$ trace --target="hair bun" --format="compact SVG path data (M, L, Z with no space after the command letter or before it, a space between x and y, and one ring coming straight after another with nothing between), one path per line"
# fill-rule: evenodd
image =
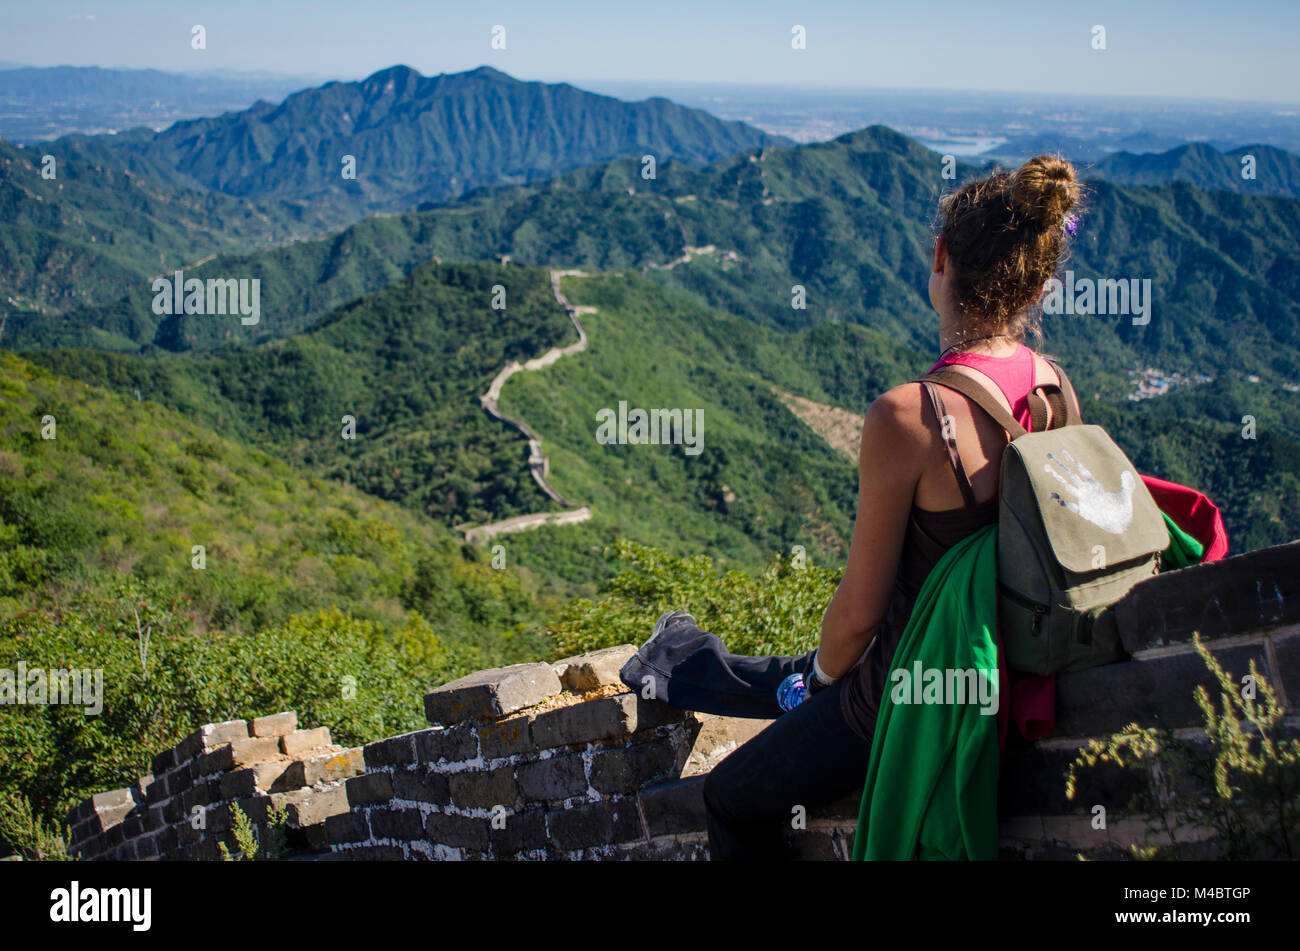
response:
M1030 159L1009 175L1009 198L1017 214L1046 228L1058 227L1080 198L1080 189L1073 164L1057 156L1041 155Z

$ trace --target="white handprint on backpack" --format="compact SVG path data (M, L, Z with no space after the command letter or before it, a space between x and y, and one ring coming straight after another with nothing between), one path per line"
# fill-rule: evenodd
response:
M1121 488L1116 492L1107 492L1082 463L1074 459L1068 451L1062 450L1059 457L1050 453L1043 469L1053 476L1076 501L1068 501L1056 492L1051 493L1051 498L1093 525L1111 534L1120 535L1128 529L1133 517L1132 495L1136 486L1136 480L1132 472L1125 470L1120 474ZM1062 468L1058 472L1053 463Z

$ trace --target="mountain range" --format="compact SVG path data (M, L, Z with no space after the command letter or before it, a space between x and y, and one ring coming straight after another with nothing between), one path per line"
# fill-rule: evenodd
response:
M748 147L786 142L739 122L724 122L701 110L685 108L660 97L634 104L584 91L570 85L520 81L488 66L462 73L427 77L408 67L395 65L354 83L333 82L292 94L278 104L259 102L243 111L179 122L158 133L141 128L113 136L70 136L49 144L50 151L90 157L112 155L123 165L177 185L196 186L244 198L275 198L310 202L321 221L342 226L368 213L404 211L422 202L441 202L483 185L527 182L619 156L647 154L699 166Z
M467 187L458 198L398 214L375 214L323 239L293 241L254 253L221 253L185 269L184 277L259 280L264 318L253 328L228 318L154 314L149 282L125 277L144 260L112 260L129 291L116 299L90 280L102 258L54 284L70 299L57 319L32 309L7 313L6 340L52 370L177 408L220 433L454 525L507 517L550 506L527 476L521 441L480 412L476 400L500 365L563 343L570 332L539 268L576 267L615 275L636 293L612 297L606 281L589 281L577 290L604 300L589 353L513 382L502 395L503 409L519 401L556 453L553 480L569 498L603 500L592 523L562 531L593 543L622 526L667 547L714 544L722 555L751 565L797 530L772 512L795 513L825 554L841 551L849 525L836 457L805 444L798 463L782 456L782 440L804 430L774 393L779 390L859 414L878 392L923 370L936 333L925 290L932 218L940 193L981 170L961 164L945 179L938 155L882 126L809 146L751 145L702 167L707 148L657 162L650 176L638 155L598 161L540 181ZM1150 281L1149 323L1127 315L1044 318L1047 342L1114 428L1146 433L1135 458L1151 472L1184 472L1238 505L1231 522L1257 545L1294 531L1284 504L1300 466L1292 464L1300 402L1284 385L1300 377L1300 321L1294 290L1300 205L1294 198L1207 187L1239 158L1199 147L1111 167L1111 173L1170 179L1195 173L1200 184L1092 181L1069 270L1079 278ZM260 162L217 161L219 142L287 155L292 141L326 149L341 114L367 135L398 128L417 135L450 100L481 105L463 123L461 145L487 163L517 147L545 168L547 134L512 137L504 152L493 137L519 110L518 100L577 108L607 109L648 107L510 79L489 69L430 79L397 67L357 84L330 84L277 107L184 124L159 136L69 140L70 194L32 189L29 150L14 150L8 189L30 244L54 260L73 244L73 220L91 222L104 188L140 214L107 214L103 236L146 235L168 206L208 199L215 209L211 234L188 226L156 235L188 253L307 226L297 210L312 202L270 194L282 186L252 180ZM621 511L608 486L638 484L645 472L609 470L616 451L594 449L581 426L573 444L552 442L598 407L571 402L585 372L617 403L617 380L636 385L644 369L603 346L602 329L635 353L656 350L655 332L668 333L680 380L704 373L721 387L693 394L709 418L724 419L713 466L653 464L654 480L686 521ZM1208 462L1187 440L1169 439L1170 420L1210 441L1225 439L1247 412L1268 423L1262 442ZM1162 402L1132 403L1133 374L1145 365L1209 379ZM350 405L366 439L342 452L329 434ZM752 455L783 460L811 495L740 461ZM484 309L487 290L502 280L513 289L509 320ZM755 378L723 387L723 364L741 358ZM39 287L41 271L30 254L9 270ZM1261 152L1263 170L1279 175L1287 156ZM261 202L241 233L225 222ZM564 564L574 552L551 549L537 563ZM207 167L207 182L164 166ZM726 335L700 334L698 324L726 326ZM593 580L575 561L570 581ZM255 201L222 190L266 193ZM398 103L421 102L410 119ZM497 261L471 267L438 261ZM783 353L754 365L757 352Z

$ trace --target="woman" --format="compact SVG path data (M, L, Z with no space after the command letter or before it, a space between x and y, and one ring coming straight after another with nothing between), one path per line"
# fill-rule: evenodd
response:
M716 636L700 630L690 615L676 611L662 616L650 640L623 670L624 681L639 689L648 677L663 682L657 695L676 706L731 715L778 718L721 762L703 784L713 859L781 858L784 831L796 805L807 809L842 798L861 786L865 777L876 716L895 649L925 577L946 550L968 534L996 520L999 465L1009 435L970 400L952 389L912 382L890 389L869 406L863 427L859 463L860 494L855 527L844 575L825 613L818 650L799 657L748 658L730 655ZM1039 155L1017 169L972 182L942 200L928 296L939 317L939 366L952 365L990 391L1027 429L1031 429L1030 392L1039 385L1056 384L1074 400L1063 371L1024 345L1025 333L1037 330L1034 311L1044 286L1062 260L1081 190L1072 165L1060 158ZM805 671L811 696L786 714L776 706L776 687L788 673Z

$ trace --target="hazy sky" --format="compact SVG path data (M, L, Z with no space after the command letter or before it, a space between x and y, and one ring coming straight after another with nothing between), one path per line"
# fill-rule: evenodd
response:
M1300 3L1295 0L1097 0L1085 3L1050 0L896 0L886 3L675 0L472 0L456 3L427 0L210 0L117 0L94 2L0 0L0 59L34 65L91 65L172 70L223 68L353 79L401 62L430 75L489 64L523 79L583 81L593 79L722 81L1151 95L1205 98L1300 101L1296 45L1300 35ZM206 27L207 50L190 49L192 25ZM506 50L490 48L492 26L506 27ZM1091 49L1093 25L1105 26L1107 50ZM791 49L793 25L806 27L807 49Z

